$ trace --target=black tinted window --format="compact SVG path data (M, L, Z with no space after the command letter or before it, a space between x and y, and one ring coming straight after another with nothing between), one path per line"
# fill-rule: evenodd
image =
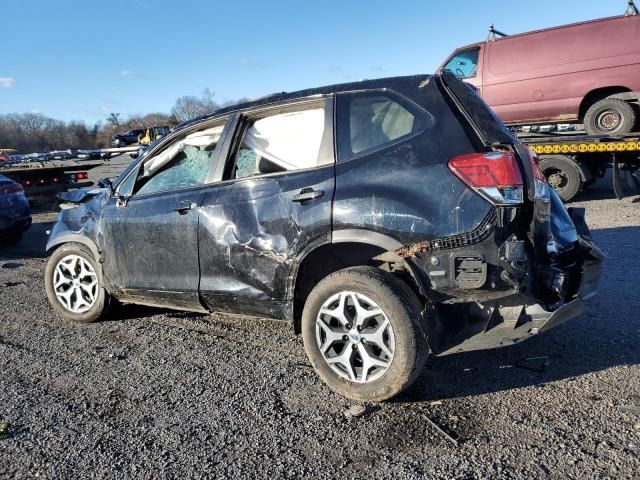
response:
M413 108L407 103L383 93L342 94L339 98L338 133L338 147L342 161L383 147L409 137L425 129L425 120L418 110Z

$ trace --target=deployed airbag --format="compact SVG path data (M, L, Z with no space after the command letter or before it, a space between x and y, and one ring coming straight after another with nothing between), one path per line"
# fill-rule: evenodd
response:
M188 135L184 139L177 142L158 154L154 156L144 163L144 172L142 177L148 177L163 167L177 155L184 150L186 146L191 146L203 149L215 144L219 141L221 135L225 125L221 125L206 130L198 131Z

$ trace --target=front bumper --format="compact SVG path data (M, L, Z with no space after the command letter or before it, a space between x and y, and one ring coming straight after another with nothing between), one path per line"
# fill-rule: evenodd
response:
M510 346L528 339L538 334L549 330L585 312L585 303L596 294L604 256L588 237L579 236L579 242L584 253L584 260L578 293L563 305L552 311L548 310L532 297L520 294L509 296L491 304L476 304L471 307L470 315L462 328L447 338L443 338L434 349L437 355L444 355L462 352Z

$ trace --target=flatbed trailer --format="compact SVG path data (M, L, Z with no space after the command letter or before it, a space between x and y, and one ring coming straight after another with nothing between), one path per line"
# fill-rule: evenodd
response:
M57 194L72 189L92 186L93 182L89 180L88 171L103 164L103 161L81 161L65 160L61 161L29 162L8 164L0 162L0 174L8 177L21 184L30 203L46 206L52 205L57 199Z
M629 194L640 194L640 133L634 133L621 137L605 137L581 135L554 135L520 136L520 140L538 155L540 167L548 181L565 203L574 198L577 193L593 184L599 178L604 176L608 168L613 168L613 187L616 197L620 199Z

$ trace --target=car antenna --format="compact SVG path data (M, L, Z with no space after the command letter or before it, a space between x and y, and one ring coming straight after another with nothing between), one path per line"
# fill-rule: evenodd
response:
M639 12L636 6L635 5L633 0L628 0L627 11L626 9L625 16L634 16L638 14Z
M488 36L487 40L490 41L495 41L497 37L498 36L503 37L503 38L508 36L508 35L502 32L495 29L493 24L491 24L488 31Z

